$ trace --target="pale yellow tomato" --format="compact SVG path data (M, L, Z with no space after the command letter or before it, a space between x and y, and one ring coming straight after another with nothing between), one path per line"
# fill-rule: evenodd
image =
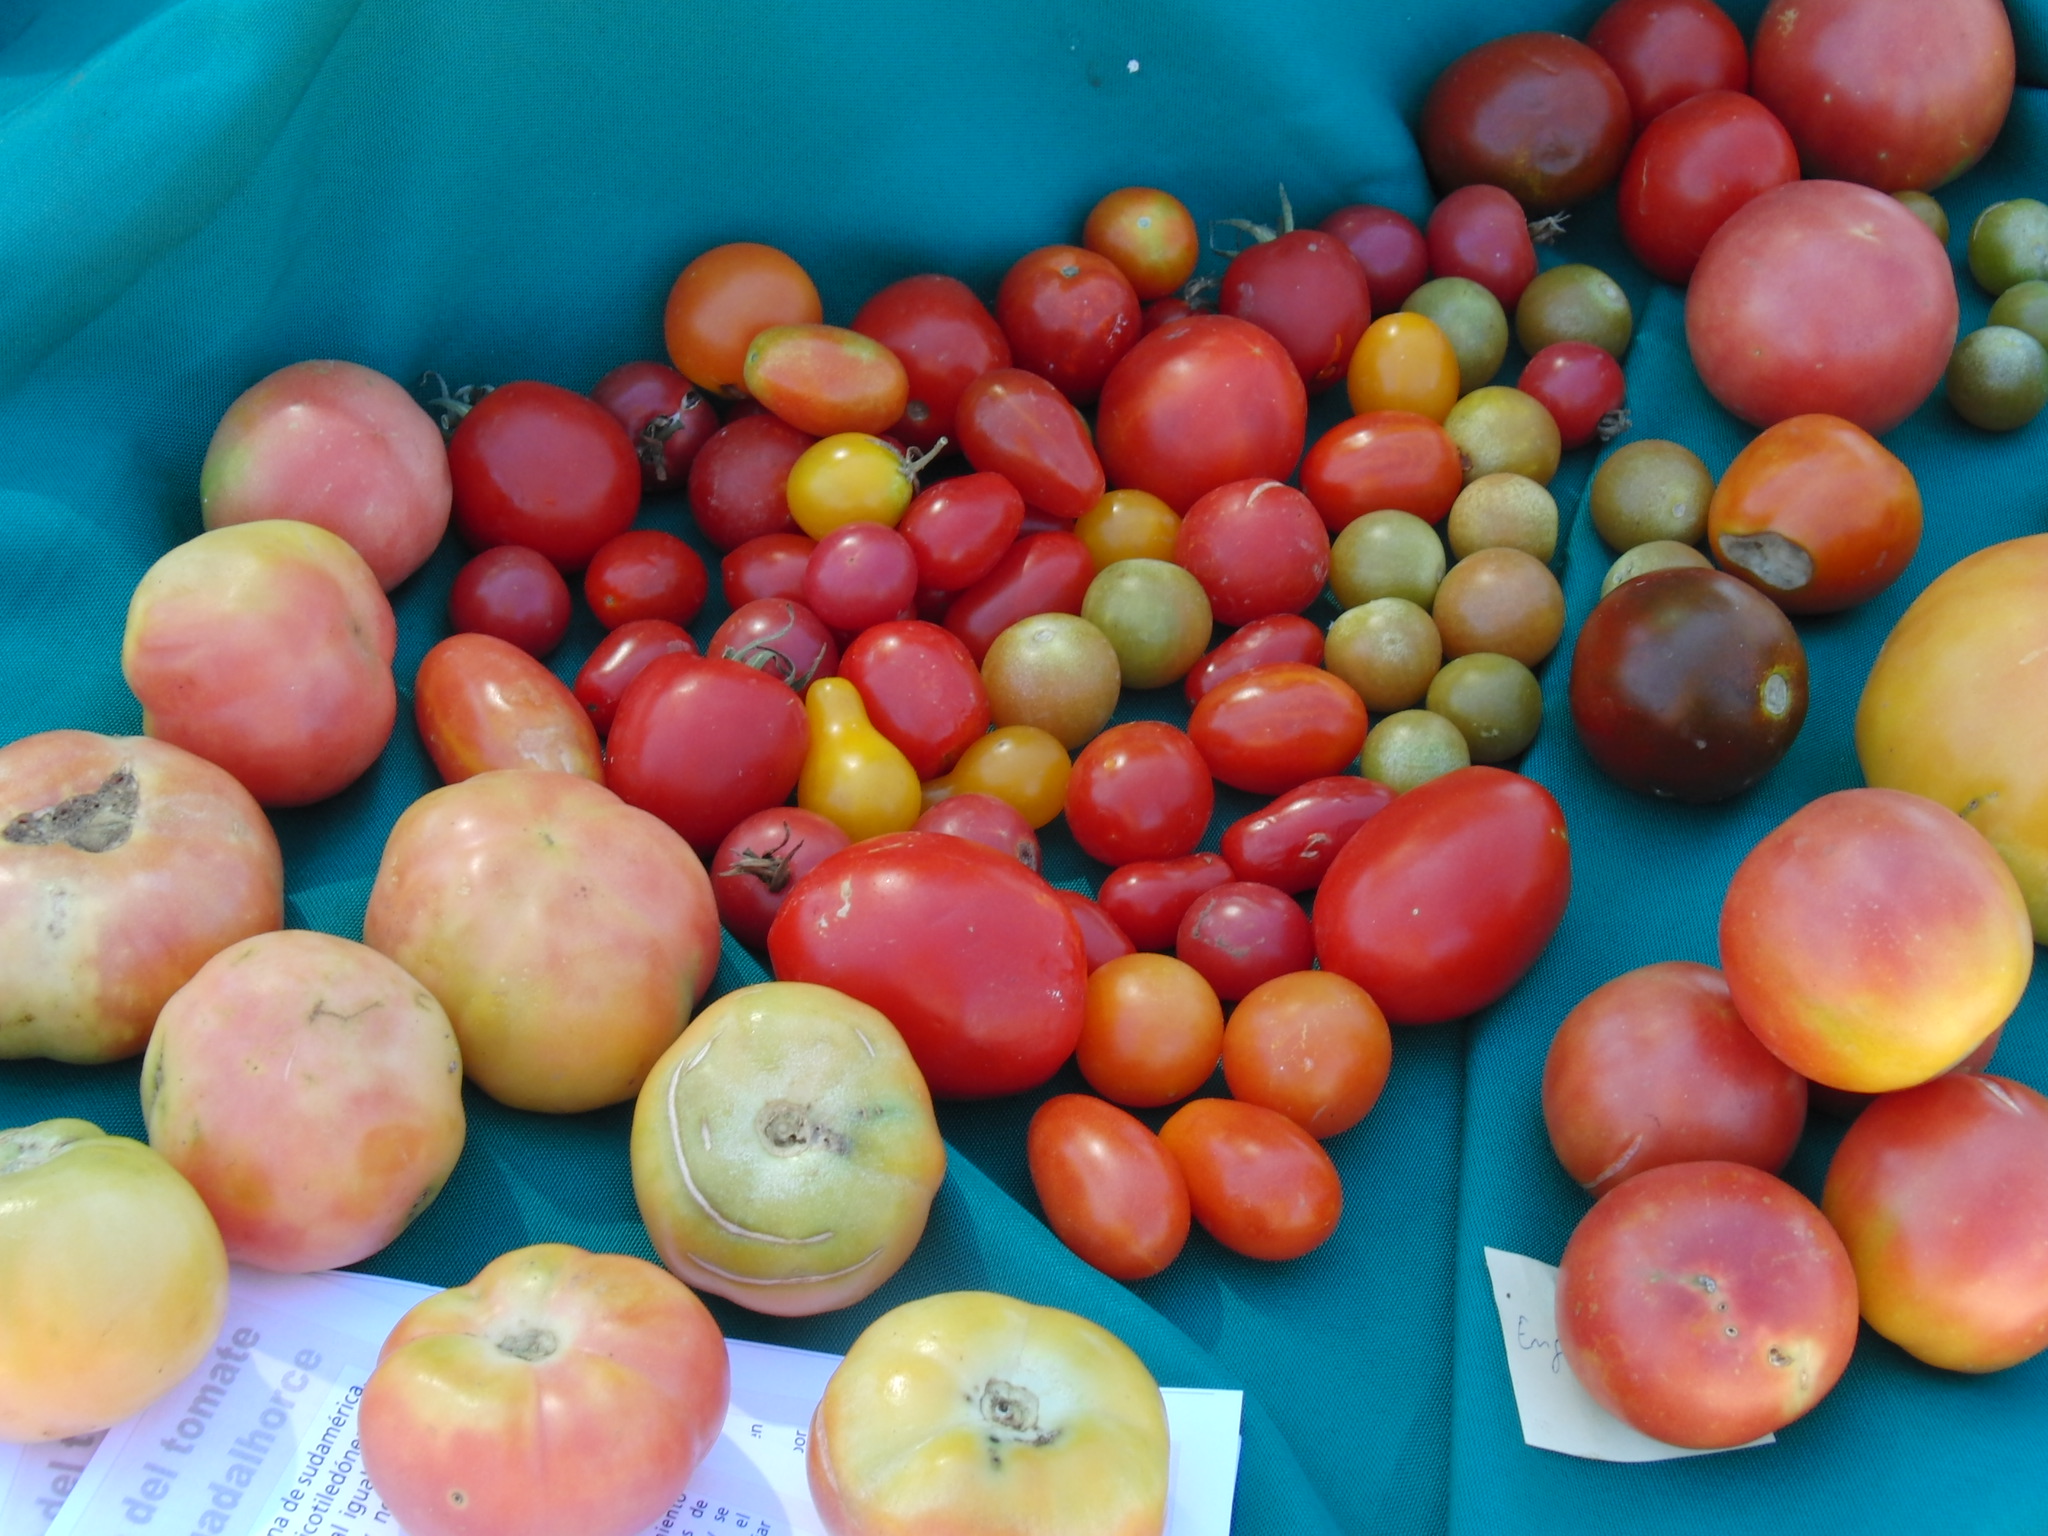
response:
M851 522L876 522L894 528L906 512L916 490L915 468L891 445L866 433L842 432L821 439L805 449L791 467L785 492L792 517L807 536L817 539Z

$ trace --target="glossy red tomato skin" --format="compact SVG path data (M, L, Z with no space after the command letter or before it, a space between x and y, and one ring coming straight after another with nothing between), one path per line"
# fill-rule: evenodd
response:
M1268 980L1310 968L1314 958L1313 932L1308 917L1291 897L1272 887L1254 882L1230 881L1199 896L1183 916L1176 935L1175 956L1196 969L1224 1002L1237 1001Z
M1464 483L1458 448L1440 424L1421 414L1402 411L1377 411L1350 418L1331 428L1309 451L1301 466L1301 485L1333 536L1358 518L1376 510L1402 510L1435 524L1445 518Z
M803 602L833 630L849 635L908 614L918 587L917 562L911 547L894 529L878 523L854 521L834 529L821 538L806 563L801 589Z
M2011 22L1999 0L1817 0L1773 0L1757 28L1751 91L1786 124L1809 175L1859 182L1885 192L1938 187L1974 165L1997 137L2011 104L2016 68Z
M606 783L622 799L659 817L686 839L701 858L711 858L726 834L748 814L780 804L794 789L811 738L802 703L786 683L738 662L712 657L673 655L656 658L627 690L618 707L607 742Z
M595 648L578 673L571 691L588 712L600 737L607 735L619 701L627 688L656 657L668 654L696 655L699 651L692 637L678 625L659 619L628 622L611 631Z
M709 439L692 462L688 479L688 498L697 525L714 546L726 553L761 535L798 532L789 510L786 489L790 468L815 439L766 412L734 417Z
M433 646L422 660L413 685L414 719L421 741L445 785L496 769L534 769L572 773L604 784L602 756L593 726L565 685L537 660L496 636L468 633L450 635Z
M1213 306L1203 306L1192 303L1183 297L1175 295L1151 301L1144 306L1142 312L1142 335L1148 335L1166 325L1202 313L1214 313Z
M1515 386L1542 404L1558 425L1561 446L1567 450L1583 446L1601 434L1604 422L1626 405L1626 380L1621 365L1604 349L1587 342L1561 341L1542 348L1527 364Z
M1229 863L1217 854L1199 853L1173 859L1138 861L1119 867L1101 881L1097 901L1137 950L1164 953L1174 947L1180 921L1189 906L1203 893L1235 877Z
M914 448L928 450L953 433L960 392L983 373L1012 366L1009 341L985 305L963 282L940 274L923 274L899 280L877 292L861 307L850 328L886 345L902 363L909 381L909 404L889 435Z
M956 430L963 453L974 469L1001 473L1018 489L1028 506L1070 522L1077 519L1099 500L1105 490L1104 467L1083 418L1065 396L1044 379L1014 367L984 372L963 390L956 409Z
M1430 269L1438 277L1463 277L1489 290L1511 316L1524 289L1536 275L1538 262L1525 211L1513 195L1496 186L1477 184L1457 188L1441 199L1431 213L1425 229Z
M849 835L823 815L797 807L781 806L760 810L742 819L722 840L707 866L722 925L744 944L756 951L764 947L770 926L797 880L850 843Z
M1394 210L1375 205L1360 204L1341 207L1321 221L1319 227L1343 241L1367 274L1373 314L1384 315L1393 312L1430 276L1427 243L1422 231L1408 218Z
M1341 239L1322 230L1295 230L1240 250L1225 272L1217 303L1220 313L1253 323L1279 339L1310 394L1322 393L1345 377L1352 351L1374 316L1369 281L1365 270Z
M814 539L793 530L752 537L729 551L721 561L721 589L729 607L733 609L763 598L801 599L803 570L816 546Z
M685 541L660 529L631 529L608 541L594 554L584 576L584 596L601 624L609 630L634 620L663 619L685 626L696 617L708 595L709 575L701 556Z
M1230 679L1261 666L1290 662L1319 667L1324 654L1324 635L1321 627L1299 614L1281 613L1249 622L1208 653L1190 670L1182 686L1189 705L1197 704L1205 694Z
M891 621L867 629L845 649L837 673L853 682L862 696L870 722L905 754L921 781L949 772L966 747L988 730L991 716L990 700L972 655L955 634L928 621Z
M1232 824L1222 836L1221 851L1238 880L1262 882L1291 895L1318 887L1344 845L1364 824L1395 800L1395 792L1385 785L1349 773L1308 780L1283 794L1270 805Z
M1104 383L1097 418L1097 445L1110 482L1118 488L1149 490L1180 514L1215 487L1245 478L1288 480L1300 458L1306 430L1308 392L1281 342L1257 326L1226 315L1195 315L1152 331L1130 350Z
M1045 378L1076 404L1092 403L1114 363L1137 341L1141 328L1140 302L1128 278L1106 257L1078 246L1053 245L1025 254L1009 269L998 292L995 315L1008 341L1016 366Z
M921 589L949 593L961 591L987 575L1015 541L1027 514L1022 496L1004 476L993 472L978 472L942 481L917 495L897 527L917 556Z
M1047 1080L1071 1054L1080 1035L1086 986L1085 951L1079 929L1048 885L1013 858L958 837L907 831L866 840L828 859L796 885L769 932L768 951L777 978L830 985L879 1009L897 1026L935 1096L974 1099L1023 1091Z
M1010 856L1035 873L1042 873L1042 849L1034 830L1017 809L992 795L970 792L948 796L919 816L911 830L961 837ZM1088 937L1084 931L1084 949Z
M1632 123L1630 104L1622 84L1599 54L1576 40L1556 33L1530 32L1493 39L1463 55L1440 74L1424 101L1419 138L1432 181L1444 192L1475 183L1505 187L1530 213L1548 212L1587 200L1612 182L1626 154Z
M1725 408L1754 426L1768 426L1792 416L1819 413L1842 416L1878 436L1900 423L1930 395L1945 372L1958 330L1959 304L1948 254L1924 224L1893 197L1844 182L1808 180L1782 185L1751 200L1727 219L1702 253L1686 295L1686 332L1692 359L1704 385Z
M1342 1214L1343 1190L1336 1167L1318 1141L1278 1112L1234 1099L1205 1098L1187 1103L1163 1125L1159 1138L1180 1164L1187 1179L1194 1218L1221 1244L1248 1257L1274 1262L1300 1257L1318 1247L1335 1231Z
M1643 129L1623 171L1617 199L1622 232L1630 250L1655 276L1675 284L1686 284L1711 236L1741 207L1756 196L1799 178L1798 156L1790 136L1769 110L1753 98L1727 89L1692 96Z
M566 634L573 608L567 584L558 568L538 552L516 545L500 545L476 555L459 570L450 592L450 620L454 631L487 634L502 639L539 658L550 653Z
M1394 1024L1427 1024L1465 1017L1503 996L1537 958L1562 919L1570 892L1570 853L1563 812L1549 792L1533 781L1501 769L1477 766L1454 771L1407 792L1364 824L1340 852L1318 891L1313 916L1319 962L1365 988Z
M1136 946L1115 920L1098 902L1082 894L1055 887L1055 894L1074 918L1082 934L1090 974L1108 961L1136 951Z
M566 572L580 571L602 544L631 525L640 500L640 466L629 435L611 412L584 396L537 381L518 381L496 388L477 402L459 423L447 446L454 496L453 522L462 539L477 551L508 543L534 548Z
M1026 535L1015 542L987 575L960 593L947 608L943 626L962 640L978 667L997 637L1014 622L1043 613L1079 614L1088 588L1096 573L1092 557L1082 539L1069 532L1052 531Z
M610 372L592 389L590 397L617 417L632 439L641 464L643 494L683 490L693 458L720 426L718 414L709 397L696 391L682 374L665 364L644 361L624 363Z
M1135 1281L1161 1272L1179 1255L1191 1227L1191 1209L1186 1181L1178 1163L1144 1124L1128 1112L1089 1094L1064 1094L1049 1099L1034 1113L1027 1135L1027 1156L1033 1184L1050 1228L1085 1262L1118 1280Z
M1624 87L1638 132L1661 114L1695 96L1715 91L1743 92L1749 83L1749 54L1739 28L1712 0L1616 0L1596 21L1586 37L1587 44L1604 58Z
M1084 854L1115 867L1138 861L1176 859L1195 852L1214 806L1214 783L1201 755L1186 733L1160 721L1138 721L1114 726L1092 739L1075 758L1064 809L1069 827Z
M785 683L800 696L818 678L838 675L840 656L837 642L823 620L798 600L785 598L753 599L734 609L712 634L703 654L740 663Z
M1183 519L1176 539L1173 560L1196 576L1209 600L1215 621L1238 627L1277 614L1298 614L1320 597L1329 575L1330 539L1312 502L1298 490L1273 480L1244 480L1223 485L1198 499Z
M1212 774L1223 783L1254 794L1278 795L1310 780L1337 774L1357 759L1367 728L1367 709L1357 693L1339 677L1318 667L1286 662L1245 672L1208 692L1192 711L1187 733Z

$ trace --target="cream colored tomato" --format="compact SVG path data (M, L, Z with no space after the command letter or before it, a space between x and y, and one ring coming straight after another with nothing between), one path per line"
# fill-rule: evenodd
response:
M1155 1536L1165 1526L1169 1445L1163 1398L1141 1360L1113 1334L1074 1314L987 1292L954 1292L907 1303L877 1320L861 1335L833 1375L813 1419L808 1449L808 1484L830 1536Z

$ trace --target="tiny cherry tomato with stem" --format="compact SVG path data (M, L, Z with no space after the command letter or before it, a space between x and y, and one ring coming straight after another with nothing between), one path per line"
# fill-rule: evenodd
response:
M1280 193L1282 217L1278 230L1237 218L1223 222L1251 236L1253 242L1234 252L1222 281L1218 307L1222 314L1251 322L1280 340L1310 394L1319 393L1342 381L1357 343L1373 317L1368 274L1343 240L1321 230L1295 230L1284 187Z
M1363 988L1334 973L1303 969L1266 981L1246 994L1230 1017L1224 1039L1223 1069L1232 1097L1279 1112L1320 1141L1340 1133L1360 1122L1377 1102L1391 1068L1392 1036L1384 1015Z
M1216 992L1194 967L1167 954L1137 953L1102 964L1088 976L1084 1020L1075 1062L1090 1086L1112 1102L1133 1107L1155 1107L1183 1099L1207 1082L1220 1060L1225 1026L1222 1007Z
M1033 1115L1027 1135L1027 1158L1034 1188L1054 1232L1084 1261L1115 1279L1132 1282L1161 1272L1179 1255L1190 1229L1191 1213L1186 1182L1178 1163L1141 1120L1101 1100L1081 1093L1049 1098Z
M588 712L600 737L607 735L618 704L626 689L657 656L675 653L697 655L699 650L689 632L664 619L628 621L609 632L593 651L578 673L571 691Z
M1626 379L1620 364L1605 350L1588 342L1560 341L1543 348L1532 357L1516 383L1518 388L1542 404L1556 422L1562 448L1569 450L1583 446L1597 438L1604 443L1626 431L1630 423L1626 408Z
M1200 232L1188 208L1170 193L1147 187L1125 187L1105 195L1089 213L1083 229L1083 246L1111 260L1128 280L1140 301L1148 303L1174 294L1190 279L1201 256Z
M818 678L836 675L840 658L837 644L823 620L797 599L763 598L749 601L734 610L714 631L703 654L734 661L781 680L800 695Z
M723 838L708 867L721 922L740 941L755 950L765 947L767 931L793 883L832 854L849 845L848 835L831 820L813 811L789 806L766 809L744 818Z
M826 437L808 447L791 467L785 491L791 516L805 534L821 540L834 530L854 522L870 522L893 528L902 520L917 490L917 473L936 451L904 453L877 436L848 432Z
M641 464L643 493L683 490L693 458L720 426L717 410L706 395L694 389L676 369L656 362L629 362L610 371L591 391L591 398L615 415L631 435Z
M508 642L535 657L547 656L567 633L572 605L567 583L556 566L537 552L517 545L499 545L472 558L458 572L450 592L450 622L455 631L490 635Z
M1307 971L1314 961L1313 933L1309 919L1293 898L1274 888L1251 882L1230 881L1201 895L1183 916L1176 935L1175 956L1194 967L1224 1001L1237 1001L1262 984L1294 971Z
M708 595L709 575L701 556L689 544L672 534L656 529L633 529L610 540L593 555L584 575L583 592L598 621L608 630L638 619L664 619L679 625L688 625L701 609Z
M1251 1258L1275 1262L1300 1257L1321 1245L1335 1230L1342 1215L1343 1189L1336 1167L1316 1139L1278 1111L1231 1099L1203 1098L1183 1106L1161 1127L1160 1140L1175 1157L1187 1178L1194 1217L1210 1235L1227 1248Z

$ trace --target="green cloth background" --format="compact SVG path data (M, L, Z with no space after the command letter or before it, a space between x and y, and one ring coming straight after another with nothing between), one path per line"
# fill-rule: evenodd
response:
M660 355L660 308L674 274L702 248L739 237L776 243L808 265L840 323L879 285L921 270L951 271L990 297L1010 261L1035 245L1073 239L1096 197L1131 182L1172 188L1202 219L1273 215L1281 181L1306 220L1361 199L1425 216L1430 198L1408 127L1436 70L1486 36L1536 25L1583 33L1602 0L1290 1L1256 9L1219 0L991 0L971 6L680 0L0 0L0 732L140 728L117 662L127 595L165 548L198 532L197 471L215 419L258 376L303 357L349 357L409 382L436 368L456 383L534 377L585 390L618 361ZM1792 755L1757 789L1725 807L1691 810L1635 798L1599 777L1577 744L1564 703L1570 641L1543 669L1550 719L1524 764L1567 808L1576 885L1566 922L1532 973L1503 1003L1465 1023L1401 1033L1390 1087L1369 1120L1331 1145L1348 1191L1342 1227L1322 1250L1283 1267L1237 1259L1199 1233L1167 1274L1127 1289L1080 1265L1042 1226L1025 1171L1022 1130L1037 1099L943 1109L952 1168L919 1251L879 1295L846 1312L785 1324L715 1303L721 1324L746 1337L840 1351L884 1308L933 1290L980 1285L1079 1310L1120 1332L1166 1383L1246 1390L1237 1532L2048 1530L2048 1358L1981 1380L1929 1370L1866 1331L1839 1390L1770 1449L1635 1468L1578 1461L1522 1446L1481 1252L1492 1244L1554 1261L1588 1201L1554 1163L1538 1116L1539 1065L1558 1019L1599 982L1658 958L1713 960L1720 894L1745 850L1805 800L1859 782L1850 721L1872 654L1909 598L1968 550L2043 528L2048 421L2000 439L1965 428L1937 398L1887 440L1920 477L1928 532L1904 579L1855 613L1800 624L1813 665L1812 710ZM367 1269L455 1284L507 1247L549 1239L651 1255L630 1195L626 1108L560 1120L510 1112L472 1093L469 1147L440 1202ZM287 856L290 922L355 936L385 832L433 776L406 717L367 778L328 804L275 817ZM1623 280L1640 320L1628 371L1636 435L1679 438L1720 471L1749 435L1703 394L1684 352L1681 292L1649 281L1614 237L1611 197L1589 208L1545 261L1593 260ZM1958 234L1993 199L2048 192L2048 91L2048 2L2018 6L2023 90L1988 163L1941 194ZM71 1113L140 1135L135 1063L92 1070L0 1063L0 1125ZM1576 628L1609 561L1580 512L1592 451L1569 455L1556 489L1571 526L1558 560ZM453 541L396 595L404 699L463 557ZM2037 983L2007 1034L1997 1068L2048 1090L2048 998ZM1816 1118L1789 1175L1814 1196L1841 1127ZM1047 844L1056 877L1099 876L1055 827ZM598 636L586 614L553 662L571 677ZM721 987L760 978L759 963L729 944ZM1178 714L1170 691L1124 701L1124 717ZM680 530L687 515L677 501L649 502L643 521ZM1988 306L1959 265L1966 328ZM1226 794L1212 836L1250 802ZM1747 30L1762 0L1731 7ZM1342 414L1326 397L1312 431Z

